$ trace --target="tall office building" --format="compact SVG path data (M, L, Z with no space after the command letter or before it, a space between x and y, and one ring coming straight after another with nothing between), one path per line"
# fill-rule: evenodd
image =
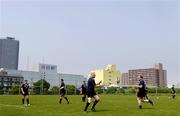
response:
M128 73L124 73L122 74L121 83L123 85L137 85L139 81L139 77L137 76L141 75L143 76L145 81L148 87L149 86L165 87L167 87L167 71L163 69L163 65L160 63L154 65L156 66L152 68L143 69L139 69L129 70Z
M15 40L16 39L11 37L7 37L5 38L0 38L0 68L9 69L16 69L16 70L18 69L18 65L19 51L19 41Z

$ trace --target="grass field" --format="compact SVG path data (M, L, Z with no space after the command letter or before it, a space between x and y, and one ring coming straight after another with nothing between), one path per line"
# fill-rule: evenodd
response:
M151 96L151 98L154 102L156 106L152 106L148 104L143 104L143 108L142 110L138 109L137 105L136 96L124 95L100 95L101 99L100 103L98 104L96 108L97 112L93 112L89 111L87 114L82 112L85 105L85 103L81 102L81 96L68 96L69 100L70 100L70 104L66 104L64 100L62 104L58 104L58 96L48 96L44 95L46 96L30 96L30 100L31 106L23 106L21 103L21 96L0 96L0 116L180 116L180 96L177 96L176 100L169 99L170 95L165 95L159 96L159 100L158 98L157 100L155 96Z

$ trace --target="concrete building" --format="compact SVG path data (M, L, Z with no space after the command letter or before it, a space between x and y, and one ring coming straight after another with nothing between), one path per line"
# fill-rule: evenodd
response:
M139 80L138 76L141 75L143 76L147 86L154 86L163 87L167 87L167 71L165 70L163 70L163 65L160 63L157 64L156 63L154 68L140 69L129 70L128 73L124 73L122 74L121 83L123 85L137 85L139 81Z
M122 75L120 83L123 85L129 85L129 80L128 73L122 73Z
M78 87L80 87L82 83L82 82L87 80L87 78L86 78L82 75L69 74L57 73L57 67L56 65L46 64L39 64L39 70L37 71L28 71L12 70L8 70L8 73L11 74L22 75L26 81L27 79L31 86L32 86L34 82L35 82L39 80L44 79L49 82L51 87L54 86L59 86L60 84L60 79L64 79L64 80L67 86L68 85L74 85Z
M6 91L12 88L13 85L18 84L16 85L21 85L23 83L24 77L23 77L20 75L11 75L7 73L8 72L4 70L0 70L0 86L3 87L3 90Z
M121 73L116 69L116 65L113 64L107 65L105 69L94 70L90 72L95 72L96 76L95 81L97 82L102 81L102 84L100 85L108 86L113 85L117 85L119 82L121 77Z
M19 41L15 40L15 38L8 37L6 38L0 38L0 68L9 69L13 69L17 70L18 69L18 65L19 51Z

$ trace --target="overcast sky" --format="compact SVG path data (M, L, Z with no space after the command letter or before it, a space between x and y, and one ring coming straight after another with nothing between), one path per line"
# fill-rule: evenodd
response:
M29 66L31 70L39 63L55 64L58 65L58 72L87 75L92 69L103 68L108 64L117 64L117 69L122 72L126 72L130 69L143 68L149 68L154 67L154 64L159 62L164 64L164 68L168 71L168 84L180 82L180 2L174 0L164 1L146 0L144 1L140 0L136 1L132 0L125 1L119 0L113 1L111 0L103 2L100 0L87 1L89 0L82 1L70 0L66 1L60 0L41 0L37 1L33 0L27 0L26 2L22 0L17 1L15 0L0 0L0 37L12 36L13 37L20 41L20 48L19 69L23 70L27 70L27 56L29 56Z

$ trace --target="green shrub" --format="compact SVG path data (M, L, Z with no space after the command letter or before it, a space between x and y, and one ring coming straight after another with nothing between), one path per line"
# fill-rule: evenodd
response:
M108 94L115 94L117 90L117 88L113 87L109 87L106 92Z

